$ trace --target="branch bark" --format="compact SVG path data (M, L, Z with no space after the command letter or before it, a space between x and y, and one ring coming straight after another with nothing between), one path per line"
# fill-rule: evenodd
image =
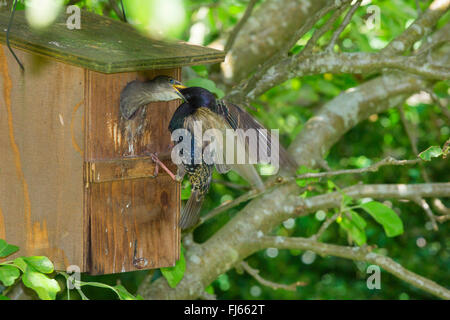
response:
M258 240L257 244L260 249L269 248L288 249L309 250L323 256L335 256L358 261L362 261L377 265L381 267L388 272L410 284L440 298L450 300L450 291L436 283L405 268L390 258L376 253L367 251L359 247L349 247L323 243L305 238L267 237L263 237Z
M292 38L295 33L304 23L311 16L325 6L334 4L335 0L316 0L312 1L296 0L266 0L255 10L237 36L233 45L227 55L224 66L224 74L226 82L231 83L238 83L256 69Z
M259 240L276 225L292 217L309 214L319 210L339 206L343 194L339 192L303 199L294 193L297 188L296 184L287 184L260 198L256 201L251 202L232 220L204 243L200 244L192 243L186 253L186 271L184 277L175 289L169 287L165 278L160 278L151 284L145 283L139 289L139 294L148 299L193 299L202 295L204 288L220 275L236 265L247 257L260 249ZM343 192L355 199L369 197L380 199L389 198L411 199L415 197L426 197L435 196L450 197L450 183L435 183L433 184L401 185L357 185L343 190Z

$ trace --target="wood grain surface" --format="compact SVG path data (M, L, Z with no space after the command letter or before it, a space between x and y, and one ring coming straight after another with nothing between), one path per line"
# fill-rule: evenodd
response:
M180 187L169 176L162 174L156 178L135 179L88 184L86 191L87 209L90 226L90 260L86 261L92 274L121 272L174 265L179 256L180 231L178 227L178 219L180 207ZM180 101L152 103L138 111L136 117L127 121L119 116L119 97L122 89L130 80L152 78L159 74L164 74L180 79L180 69L165 70L149 72L145 74L128 73L109 75L86 70L86 123L85 162L111 161L130 158L135 159L141 157L146 158L149 152L166 152L171 141L167 124Z
M0 206L1 210L0 227L8 242L20 246L20 251L13 258L18 255L44 255L50 257L57 269L64 269L66 265L75 264L84 270L83 257L86 252L83 249L83 157L74 147L73 142L83 146L84 70L80 68L42 58L17 50L16 53L25 65L26 73L22 73L6 46L0 46L0 89Z

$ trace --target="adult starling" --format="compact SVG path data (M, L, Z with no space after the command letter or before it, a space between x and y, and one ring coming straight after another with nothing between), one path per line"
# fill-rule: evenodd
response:
M151 80L143 82L138 80L130 81L122 91L120 97L120 110L123 117L128 120L134 116L139 108L151 102L160 101L169 101L177 99L185 99L179 91L180 89L185 88L180 82L168 76L160 75Z
M230 164L222 162L220 158L214 158L215 163L207 162L201 156L201 162L194 163L196 149L202 154L207 144L195 139L195 129L196 123L201 123L202 134L209 129L216 129L215 133L223 137L215 137L214 141L223 141L227 130L239 132L237 138L238 150L244 150L247 157L249 148L244 136L239 136L248 129L254 129L258 135L258 139L263 139L270 151L272 139L263 126L256 121L252 116L237 106L215 98L213 94L205 89L197 87L191 87L180 90L186 102L180 105L175 112L169 124L169 129L171 133L178 129L186 129L190 134L192 140L190 153L187 157L188 161L184 161L178 166L177 181L186 173L192 186L191 195L182 212L180 224L181 228L185 229L195 225L199 217L199 213L205 196L209 189L214 163L218 172L223 173L232 169L245 179L251 183L254 188L263 189L264 185L253 164L249 163L238 163L234 162ZM284 149L279 147L279 156L280 166L296 166L290 158ZM218 154L225 155L226 150L219 150ZM183 137L177 143L182 142ZM220 143L218 147L224 147Z

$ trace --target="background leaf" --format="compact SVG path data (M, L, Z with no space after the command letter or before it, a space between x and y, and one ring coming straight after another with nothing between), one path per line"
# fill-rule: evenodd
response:
M367 241L367 240L364 228L365 228L365 221L354 212L351 219L344 214L342 215L342 219L337 220L341 227L348 232L349 236L355 241L358 246L364 245Z
M401 220L396 213L392 209L381 203L376 201L373 201L361 204L361 208L371 215L375 220L383 226L385 232L388 237L394 237L403 233L403 224Z
M20 277L20 273L19 269L13 266L7 265L2 265L4 266L0 266L0 282L1 282L6 286L10 286L14 283L16 279Z
M30 257L22 257L24 261L36 270L36 271L44 273L51 273L55 270L53 264L47 257L43 256L32 256Z
M438 146L431 146L424 151L420 153L419 154L418 156L423 160L427 161L431 161L431 158L436 157L438 157L442 155L442 149Z
M0 258L3 258L8 256L18 251L19 249L19 247L9 244L5 241L6 240L0 239Z
M60 289L58 282L54 279L50 279L49 277L42 273L34 271L30 266L22 276L22 280L25 286L29 288L34 290L38 295L40 299L45 300L55 300L56 296Z
M127 290L124 286L120 285L119 285L114 286L114 287L121 300L139 300L130 293Z
M173 267L160 268L161 272L168 282L168 283L171 288L175 288L177 285L182 279L186 268L186 264L184 255L184 251L183 249L181 250L180 259L175 263L177 264Z

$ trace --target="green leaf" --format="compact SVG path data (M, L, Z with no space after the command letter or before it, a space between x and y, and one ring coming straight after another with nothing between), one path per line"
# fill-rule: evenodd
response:
M54 267L52 263L47 257L43 256L32 256L30 257L23 257L23 260L28 264L33 267L36 271L44 273L51 273L54 271Z
M10 286L14 283L16 279L20 277L20 272L16 267L9 265L2 265L4 266L0 266L0 282L1 282L6 286Z
M206 292L213 295L215 294L214 289L215 288L211 285L209 285L209 286L205 288L205 292Z
M0 300L9 300L11 299L7 297L0 294Z
M5 241L6 240L0 239L0 258L3 258L8 256L18 251L19 249L19 247L9 244Z
M403 224L401 220L395 212L390 208L379 202L373 201L359 205L360 207L368 213L379 223L383 226L385 232L388 237L394 237L403 233Z
M40 299L45 300L55 300L57 292L59 292L60 288L58 282L55 280L50 278L44 274L39 272L34 271L30 266L22 276L22 280L25 286L34 290L38 295Z
M431 158L441 156L443 153L442 149L438 146L432 146L417 155L423 160L426 161L431 161Z
M137 300L139 299L135 297L130 293L129 293L125 287L121 285L117 285L113 287L115 288L118 295L121 300Z
M365 220L356 212L352 210L349 210L350 215L351 219L350 219L359 229L364 230L367 224Z
M20 269L21 271L25 273L27 271L28 267L28 266L23 257L20 257L13 260L13 265Z
M175 267L170 267L160 268L162 275L167 279L168 283L171 288L175 288L177 285L182 279L186 268L186 264L184 254L184 250L182 249L181 251L180 258L176 263Z
M193 78L183 83L183 84L189 87L195 86L197 87L201 87L208 90L213 93L216 94L217 98L220 99L224 97L225 93L221 89L217 88L215 83L212 81L208 79L202 78Z
M351 238L355 241L358 246L365 244L367 240L365 232L363 228L358 227L358 222L360 225L361 221L356 222L355 220L352 216L352 220L351 220L344 214L343 216L342 214L342 219L337 220L337 221L342 228L347 231L347 232Z

